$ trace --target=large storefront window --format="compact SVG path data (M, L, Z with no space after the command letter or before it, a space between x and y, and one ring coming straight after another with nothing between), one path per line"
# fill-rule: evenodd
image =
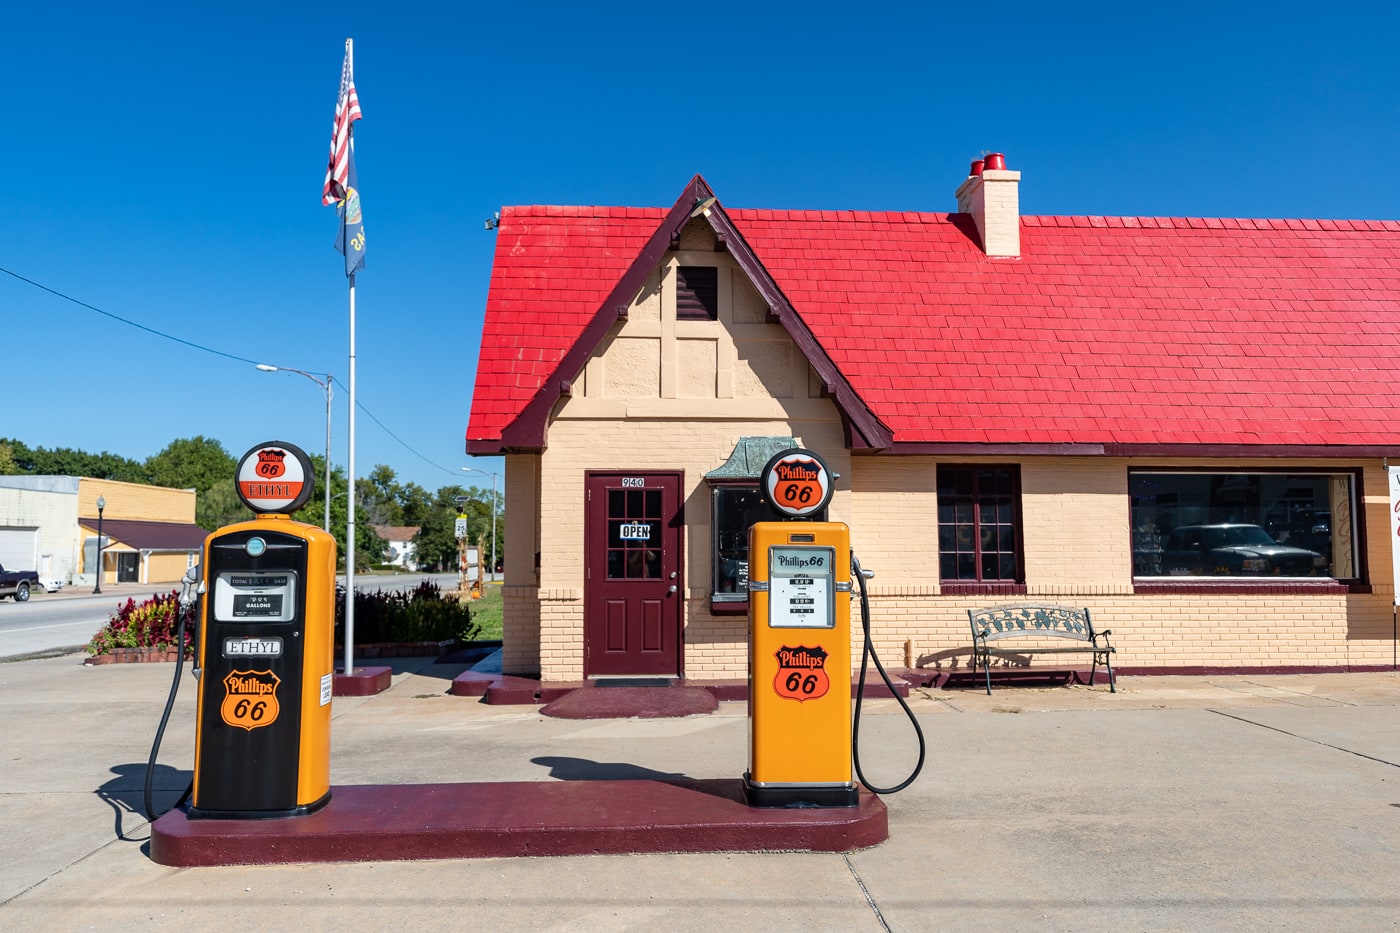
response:
M1019 470L1016 466L940 465L937 469L939 555L941 580L986 583L1023 583L1020 543Z
M1165 471L1129 471L1134 576L1139 577L1331 578L1346 580L1357 578L1355 476L1350 473L1268 473Z

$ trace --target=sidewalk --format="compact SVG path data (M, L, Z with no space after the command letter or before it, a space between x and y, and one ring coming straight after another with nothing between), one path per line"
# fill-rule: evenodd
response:
M0 855L0 927L12 929L359 929L477 928L511 930L1015 930L1393 929L1400 920L1400 845L1400 675L1382 674L1120 678L1118 693L1079 687L917 692L911 700L929 742L924 773L910 789L889 798L889 841L849 854L792 853L607 856L183 869L159 867L146 856L147 825L140 813L146 758L174 670L174 664L85 666L75 655L0 665L0 810L8 836ZM737 777L747 766L746 704L722 702L716 713L679 719L559 721L528 707L491 707L446 691L461 667L397 658L393 686L380 696L334 700L332 784ZM892 700L867 701L860 758L870 781L891 785L908 773L916 754L909 726ZM156 807L169 807L188 782L193 755L194 683L185 676L157 768Z

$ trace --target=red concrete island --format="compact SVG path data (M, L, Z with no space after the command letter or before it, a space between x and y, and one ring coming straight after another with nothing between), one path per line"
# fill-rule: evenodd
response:
M887 809L881 799L862 787L856 807L766 809L746 805L740 779L663 781L645 780L558 781L409 785L360 785L333 787L331 801L315 814L274 820L191 820L183 811L173 810L158 819L152 827L151 856L156 863L174 867L230 865L673 852L764 851L850 851L875 845L888 839Z
M392 681L392 668L384 666L355 667L348 675L342 667L335 670L333 684L333 696L374 696L388 689Z

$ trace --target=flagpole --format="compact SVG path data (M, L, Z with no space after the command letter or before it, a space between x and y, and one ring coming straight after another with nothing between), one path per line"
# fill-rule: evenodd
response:
M345 554L346 560L344 626L344 674L353 675L356 518L355 513L356 498L355 445L357 375L356 371L355 274L364 259L364 233L354 161L353 123L362 118L353 77L353 40L347 37L322 198L322 205L336 204L341 226L335 249L344 256L348 288L349 322L348 361L349 413L347 439L347 466L348 476Z
M354 610L354 563L356 532L355 503L356 343L355 300L355 276L353 271L348 279L349 307L349 373L348 392L349 396L348 449L347 535L346 554L345 666L345 676L353 676ZM353 39L346 38L346 58L353 77ZM352 121L348 128L348 142L352 159L354 146L353 125Z
M349 393L348 462L349 490L347 496L346 593L345 628L345 669L347 677L353 673L354 591L354 563L356 532L355 509L355 417L356 395L355 302L355 277L353 272L349 279Z

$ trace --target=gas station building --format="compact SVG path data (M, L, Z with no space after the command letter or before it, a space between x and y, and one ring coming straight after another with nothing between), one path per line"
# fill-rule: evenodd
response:
M946 209L898 212L727 208L697 175L671 207L519 206L502 209L466 441L467 453L505 457L504 671L556 682L609 676L733 680L747 676L748 525L774 519L755 491L759 471L773 453L796 445L818 452L838 478L826 518L849 525L851 547L869 571L874 643L887 665L965 671L971 654L967 609L1035 601L1089 607L1098 629L1113 629L1119 671L1344 670L1390 667L1396 654L1387 457L1400 463L1400 406L1391 375L1400 357L1400 222L1021 215L1019 174L992 155L950 186Z

